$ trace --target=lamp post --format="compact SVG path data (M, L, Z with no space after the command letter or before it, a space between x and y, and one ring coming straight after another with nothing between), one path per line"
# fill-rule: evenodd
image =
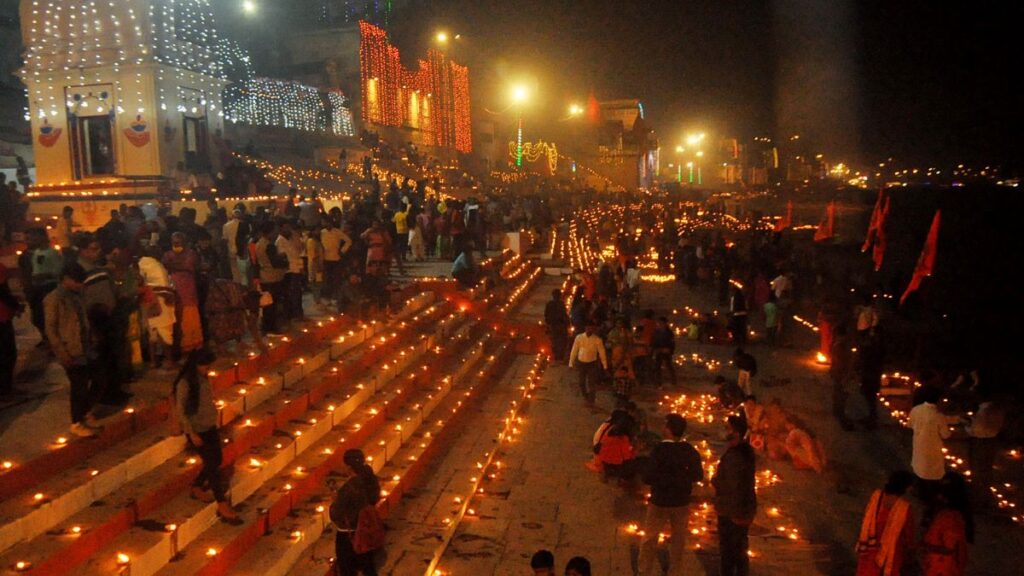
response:
M704 156L704 151L697 151L696 156L698 158L697 165L697 181L698 185L702 185L702 174L701 167L702 169L701 163L699 159Z
M529 96L529 89L524 85L520 84L512 87L512 100L517 112L517 135L516 158L516 166L517 170L521 170L522 166L523 150L523 130L522 107Z
M682 157L681 155L685 152L685 148L681 145L677 145L675 149L678 157L677 164L677 182L680 183L682 182Z

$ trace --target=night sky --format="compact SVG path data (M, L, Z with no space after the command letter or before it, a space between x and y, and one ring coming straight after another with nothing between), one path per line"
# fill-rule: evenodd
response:
M725 0L655 0L640 2L541 0L413 0L396 12L392 33L399 46L422 48L433 30L442 27L464 35L456 47L456 58L470 63L474 72L474 90L484 106L500 109L508 103L501 87L518 78L535 77L540 98L531 114L549 121L562 114L570 100L582 101L592 87L599 98L640 97L664 144L673 145L689 130L746 136L799 134L816 151L868 162L893 154L902 162L944 164L955 162L1014 162L1023 158L1021 97L1010 85L1024 67L1024 52L1012 38L1024 15L1024 4L1003 2L939 3L926 1L822 0L733 1Z

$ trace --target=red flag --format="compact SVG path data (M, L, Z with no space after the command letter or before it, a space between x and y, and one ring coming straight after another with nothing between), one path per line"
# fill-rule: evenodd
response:
M792 200L788 201L787 200L786 215L778 220L774 225L773 232L780 232L792 226Z
M937 210L935 214L924 246L918 260L911 280L906 290L899 301L901 306L908 296L919 288L922 280L931 275L934 269L937 249L937 245L940 223L941 210Z
M871 215L869 225L864 243L862 247L862 252L867 252L872 246L878 226L878 222L881 216L881 212L883 204L883 189L879 188L878 196Z
M880 270L883 260L886 244L886 236L885 225L890 211L891 201L891 196L887 196L884 206L880 214L876 232L873 254L873 259L876 271Z
M826 240L834 236L835 212L835 204L833 200L827 205L825 218L820 223L813 238L815 242Z

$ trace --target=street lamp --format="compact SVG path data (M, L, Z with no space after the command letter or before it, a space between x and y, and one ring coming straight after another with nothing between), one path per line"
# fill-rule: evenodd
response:
M254 0L243 0L241 5L243 12L250 15L255 13L257 10L257 6Z
M516 165L517 169L521 169L522 165L523 135L522 106L528 99L530 94L529 89L525 84L517 84L512 87L511 96L513 104L516 108L517 112L517 136L516 159Z
M582 115L584 111L583 107L574 103L569 105L568 113L570 117L576 117Z
M449 39L447 32L443 31L438 31L435 37L436 41L440 44L446 44Z
M704 140L706 135L703 132L698 134L692 134L687 137L687 145L694 146Z
M682 166L681 159L677 164L677 182L682 183L682 178L681 174ZM681 145L677 145L675 149L676 155L681 155L685 152L685 148Z

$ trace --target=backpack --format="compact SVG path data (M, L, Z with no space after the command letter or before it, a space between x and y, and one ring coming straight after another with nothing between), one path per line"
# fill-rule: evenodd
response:
M352 538L352 545L356 554L362 554L379 549L384 546L385 528L376 506L371 504L361 509L358 515L355 532Z

